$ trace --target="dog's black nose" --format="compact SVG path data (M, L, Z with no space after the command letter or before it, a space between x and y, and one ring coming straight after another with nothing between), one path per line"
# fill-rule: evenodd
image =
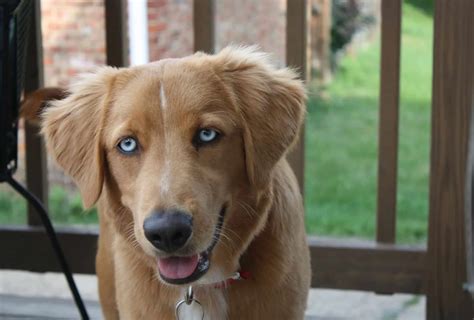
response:
M143 226L145 236L153 245L155 247L166 252L171 253L183 247L190 237L192 233L192 218L190 215L180 211L174 210L169 210L167 211L154 211L150 216L145 219Z

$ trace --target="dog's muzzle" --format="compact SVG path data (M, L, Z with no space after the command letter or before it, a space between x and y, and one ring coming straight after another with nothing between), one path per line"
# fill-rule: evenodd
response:
M192 235L192 217L180 211L174 212L156 212L146 219L143 226L146 238L152 243L154 247L168 253L172 254L185 246ZM161 278L167 283L180 285L190 283L195 281L202 277L210 268L210 260L212 252L219 240L226 210L226 206L223 206L219 214L218 220L214 230L213 240L210 246L203 252L189 256L171 256L164 258L158 258L158 268Z

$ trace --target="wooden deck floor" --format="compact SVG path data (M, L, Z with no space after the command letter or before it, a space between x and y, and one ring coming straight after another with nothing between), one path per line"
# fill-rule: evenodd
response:
M23 297L11 295L0 295L0 319L5 320L47 320L55 320L59 319L64 320L81 319L72 300L55 298L45 298ZM100 307L96 301L85 301L88 312L91 319L102 319Z
M11 295L0 295L0 320L70 320L81 319L72 300L55 298L41 298L23 297ZM91 319L102 319L100 307L96 301L85 301L87 310ZM307 316L304 320L342 320L337 318L323 318L311 316Z
M80 319L72 299L68 287L63 275L51 273L42 274L9 270L0 270L0 319L19 320L31 319L35 320ZM349 320L356 319L379 320L387 319L400 320L420 320L425 319L425 308L426 300L422 297L417 297L410 295L395 295L391 296L377 295L365 292L355 292L319 289L310 291L306 320ZM102 319L98 302L97 281L96 276L75 274L75 279L82 297L86 300L88 311L92 319Z

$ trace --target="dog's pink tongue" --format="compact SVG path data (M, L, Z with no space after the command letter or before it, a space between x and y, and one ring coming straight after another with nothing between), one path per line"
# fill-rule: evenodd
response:
M186 278L193 274L198 264L199 258L197 254L189 257L180 257L158 258L158 267L160 272L163 277L170 279L179 279Z

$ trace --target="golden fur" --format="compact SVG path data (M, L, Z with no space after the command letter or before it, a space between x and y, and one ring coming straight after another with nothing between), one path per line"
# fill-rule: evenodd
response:
M43 113L42 131L51 154L78 185L86 208L98 203L100 215L100 234L96 266L99 282L100 299L106 319L174 319L174 306L182 297L186 286L175 286L164 283L157 272L156 257L161 254L144 238L143 221L155 208L179 208L191 213L193 217L193 235L186 249L188 253L202 251L211 243L221 206L225 204L227 209L220 239L213 251L210 270L194 284L196 298L203 304L207 319L303 319L310 281L310 263L304 225L302 201L295 178L285 158L286 152L296 139L304 116L305 92L302 84L290 69L275 69L267 60L265 55L250 48L226 48L216 55L195 54L181 59L168 59L141 66L119 69L105 67L81 79L71 87L66 99L54 101ZM216 129L223 135L215 144L197 148L191 143L196 130L205 127ZM139 154L132 156L124 155L117 151L117 141L126 136L136 137L140 144ZM217 290L212 284L223 280L239 269L251 272L251 278Z

